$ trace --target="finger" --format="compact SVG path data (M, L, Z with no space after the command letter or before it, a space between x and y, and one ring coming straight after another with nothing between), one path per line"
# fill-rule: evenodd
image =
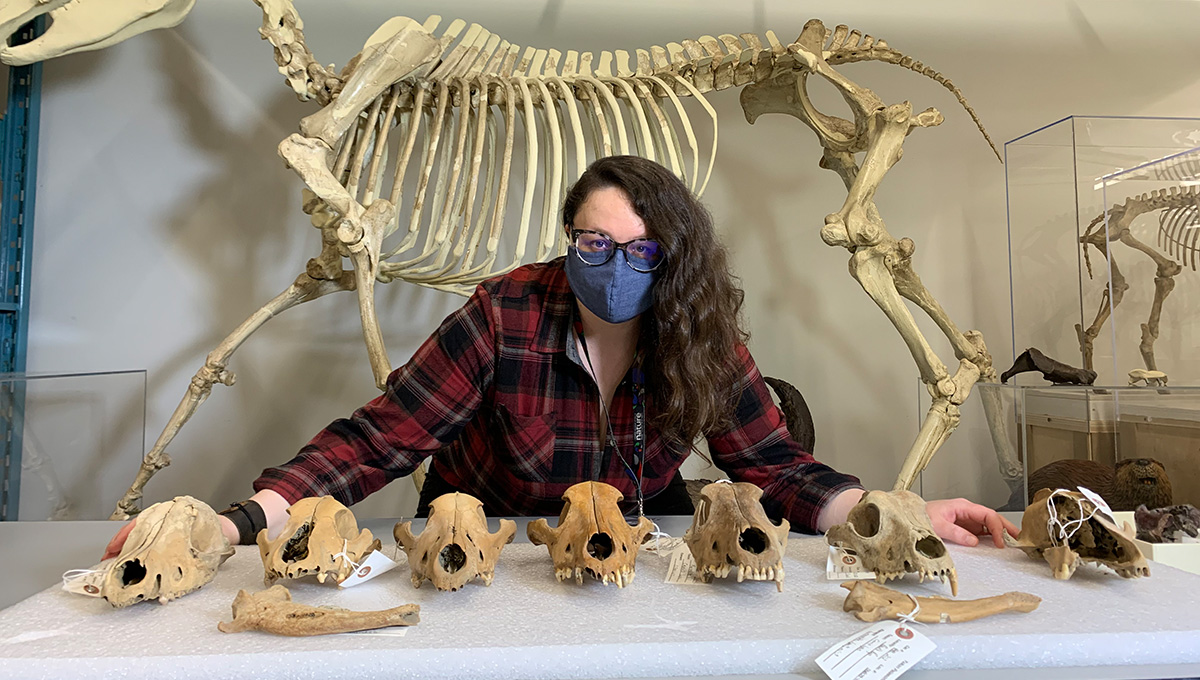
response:
M957 544L967 546L974 546L978 544L978 538L971 532L964 528L952 523L948 523L942 525L936 529L940 536L944 539Z
M106 547L104 554L101 561L114 557L119 555L128 536L131 531L136 520L132 520L124 525L115 535Z
M998 513L992 512L985 520L987 528L991 535L993 544L998 548L1004 548L1003 536L1005 529L1005 520Z

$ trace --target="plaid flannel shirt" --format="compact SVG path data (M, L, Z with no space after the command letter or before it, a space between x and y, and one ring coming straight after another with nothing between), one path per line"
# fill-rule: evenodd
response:
M481 499L490 516L559 515L564 490L579 481L599 480L617 487L629 502L636 498L634 486L620 459L600 444L600 391L581 363L574 340L575 299L566 279L562 257L551 262L528 265L482 283L464 306L449 316L408 362L389 376L385 393L319 433L287 464L267 469L254 483L255 490L272 489L292 503L307 496L330 495L349 506L398 477L409 475L427 456L448 483ZM814 532L819 511L836 493L859 486L858 480L819 463L793 440L747 348L737 347L743 368L733 428L707 436L713 462L734 480L750 482L764 489L763 503L769 515L788 518L794 530ZM647 499L664 490L690 451L669 446L649 421L646 434L643 491ZM617 446L628 457L634 438L631 376L627 374L612 399L610 419Z

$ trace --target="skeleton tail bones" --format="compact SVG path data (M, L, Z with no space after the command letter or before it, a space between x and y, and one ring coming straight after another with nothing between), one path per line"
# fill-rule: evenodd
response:
M518 47L476 24L453 21L438 36L439 16L420 23L399 17L384 24L339 74L319 64L304 43L300 18L289 0L255 0L263 10L262 36L272 43L281 72L301 99L314 99L325 108L301 121L300 131L280 143L280 155L305 181L304 208L322 234L323 248L290 287L248 318L210 353L114 513L115 518L137 513L145 482L169 463L166 447L218 382L231 386L235 378L225 367L235 349L270 318L296 305L336 291L356 291L370 363L378 386L383 386L390 368L374 306L374 283L401 279L432 288L466 294L482 280L565 251L565 237L553 218L564 189L594 157L632 152L664 163L700 194L709 180L717 146L717 115L703 93L745 85L741 99L749 120L769 111L795 114L816 132L825 151L822 166L840 173L850 193L842 210L828 218L822 239L852 251L851 271L902 334L935 400L925 424L905 463L896 486L906 488L959 421L958 409L977 379L994 380L990 357L978 332L960 332L911 270L912 241L889 236L872 199L886 171L900 158L903 139L912 129L940 124L941 116L934 108L914 115L907 103L885 107L875 95L833 71L833 65L870 61L893 63L934 79L950 90L979 124L961 92L940 74L871 37L841 26L829 31L818 21L808 22L797 41L785 45L768 31L766 45L754 34L709 36L628 52L581 53ZM930 315L951 341L961 366L952 377L921 335L901 298L906 298ZM821 113L809 102L804 83L814 73L838 88L854 113L853 122ZM704 149L683 100L696 101L713 125L711 145ZM517 233L503 232L510 195L521 197ZM1000 454L1004 476L1019 476L1019 466ZM138 31L155 27L133 14ZM529 234L535 209L540 232ZM509 257L498 253L504 244L513 248ZM527 248L532 235L537 244L535 254ZM183 13L191 3L175 0ZM408 211L407 230L399 216Z

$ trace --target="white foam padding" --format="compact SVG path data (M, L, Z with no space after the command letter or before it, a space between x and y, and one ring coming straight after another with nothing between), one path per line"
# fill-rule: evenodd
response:
M401 637L335 636L288 638L257 632L223 634L215 626L231 617L230 605L238 589L263 589L261 561L256 546L241 546L207 587L166 605L145 602L118 611L102 601L51 588L0 612L0 676L36 677L277 678L580 678L787 673L819 673L813 659L837 641L867 626L841 610L846 591L824 577L826 546L823 538L792 535L787 549L785 590L779 594L772 582L736 582L735 577L707 585L664 584L667 559L642 550L633 584L623 589L593 581L558 583L546 548L517 543L505 547L490 588L476 581L457 592L438 592L428 583L414 590L406 563L370 582L345 590L315 580L285 581L296 602L368 610L418 602L421 622ZM1041 607L1031 614L1008 614L972 622L921 626L938 648L916 667L930 670L1073 666L1200 663L1200 576L1152 563L1152 577L1128 581L1097 567L1083 565L1070 581L1054 581L1047 565L1013 549L997 550L989 544L974 548L951 547L964 600L1020 589L1044 598ZM949 586L909 576L896 587L913 595L949 595Z

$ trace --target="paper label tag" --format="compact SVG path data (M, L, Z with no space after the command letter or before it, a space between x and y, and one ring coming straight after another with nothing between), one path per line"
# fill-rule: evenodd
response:
M1090 501L1094 504L1099 512L1105 515L1108 520L1116 524L1112 511L1105 501L1096 493L1082 486L1077 486L1078 490Z
M829 546L827 561L827 579L839 581L848 580L868 580L876 578L876 574L872 571L865 569L860 558L852 551L842 547L834 546Z
M680 545L671 554L667 575L665 579L665 583L691 585L696 584L707 585L696 575L696 564L689 548L685 545Z
M109 566L115 558L110 558L88 569L73 570L66 572L63 576L62 590L70 593L82 595L89 597L101 597L101 588Z
M397 567L398 563L385 555L379 550L375 550L368 554L358 568L337 585L341 588L346 588L361 584Z
M881 621L836 644L817 658L817 664L831 679L880 680L899 677L935 649L934 643L912 627L897 621Z
M658 539L653 537L642 544L641 549L658 555L661 557L668 557L672 555L675 550L684 545L684 539L681 537L671 537Z

